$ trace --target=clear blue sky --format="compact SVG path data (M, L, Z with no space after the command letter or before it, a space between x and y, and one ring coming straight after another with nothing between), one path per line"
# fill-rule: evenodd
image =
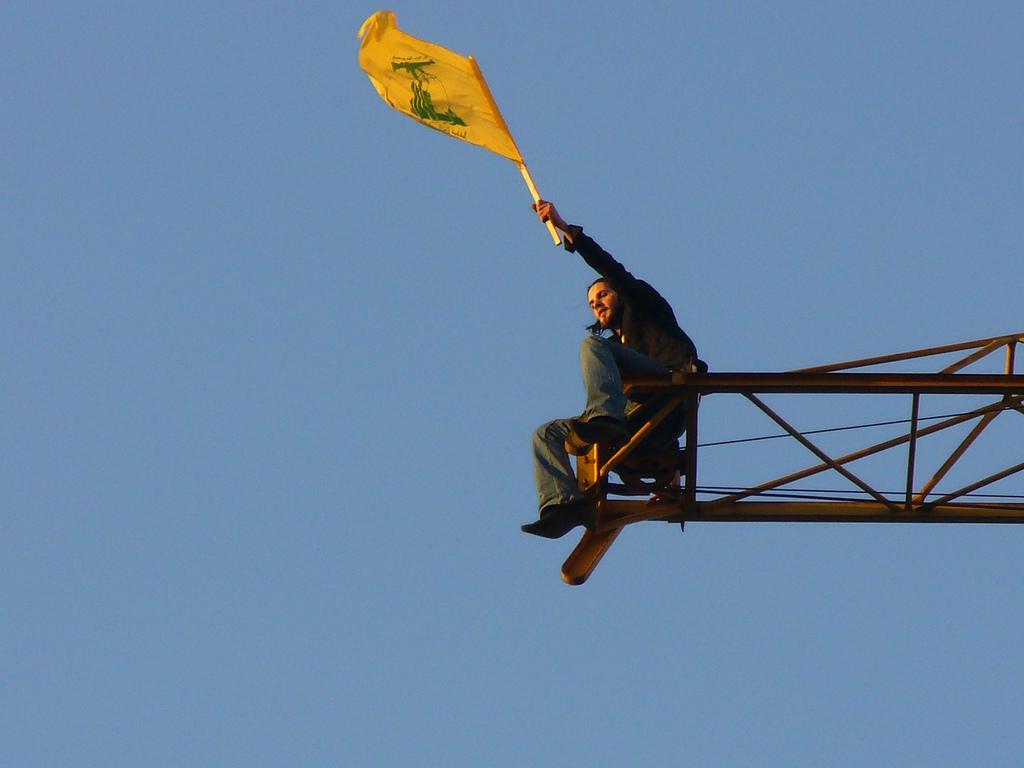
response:
M626 531L584 588L563 586L557 573L576 536L549 543L518 532L535 513L528 444L534 426L582 407L575 352L586 322L587 267L550 243L514 164L421 127L384 106L357 65L357 29L378 6L331 2L8 3L0 14L2 433L0 763L6 766L668 766L1014 766L1024 751L1022 528L977 526L697 525L640 524ZM669 299L714 370L771 371L1024 330L1021 303L1024 202L1024 7L1014 2L461 3L392 5L403 30L477 57L545 196ZM767 479L774 456L707 450L703 483L729 485ZM724 439L776 431L724 396L706 400L703 439ZM970 454L971 470L998 469L1020 459L1024 420L1014 413L1001 443ZM861 419L860 403L821 407L795 402L798 427L831 426ZM1018 477L1003 492L1024 494Z

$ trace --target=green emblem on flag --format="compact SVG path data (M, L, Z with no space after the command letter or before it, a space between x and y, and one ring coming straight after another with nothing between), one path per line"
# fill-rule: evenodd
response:
M439 112L435 106L427 85L430 80L437 80L437 77L427 72L426 68L436 63L433 59L423 59L411 61L392 59L392 71L404 70L411 78L412 97L410 101L410 106L413 113L421 119L445 122L455 125L466 126L466 122L449 107L446 112Z

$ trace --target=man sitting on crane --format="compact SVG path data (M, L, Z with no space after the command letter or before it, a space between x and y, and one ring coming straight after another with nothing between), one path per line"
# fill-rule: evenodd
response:
M539 503L539 519L520 527L524 532L548 538L559 538L578 525L592 525L596 514L595 499L580 491L567 454L583 455L592 444L613 445L625 443L629 437L626 421L627 403L623 383L623 377L694 370L699 361L695 345L678 324L670 304L649 284L636 278L579 227L567 224L550 202L541 200L533 206L543 223L550 222L564 234L565 249L578 255L601 276L588 287L588 303L596 319L580 347L580 359L587 405L579 417L551 421L538 428L533 437L535 478ZM680 408L662 423L644 442L678 438L685 428L685 412Z

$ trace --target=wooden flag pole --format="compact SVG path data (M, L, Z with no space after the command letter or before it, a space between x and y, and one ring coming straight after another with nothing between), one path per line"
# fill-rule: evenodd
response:
M531 176L529 170L524 162L519 162L518 166L536 204L541 200L540 196ZM561 245L561 239L553 224L550 220L545 223L551 235L555 245Z
M535 203L541 200L539 193L518 147L490 90L474 57L468 56L475 75L499 125L508 136L519 156L517 164ZM548 221L546 225L556 246L561 244L561 239L552 222Z

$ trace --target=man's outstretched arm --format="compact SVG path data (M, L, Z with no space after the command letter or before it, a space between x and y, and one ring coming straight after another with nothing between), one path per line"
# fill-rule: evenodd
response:
M641 294L636 297L642 301L648 299L639 281L620 263L591 238L584 233L581 227L568 224L561 216L553 204L547 201L542 200L532 206L544 223L550 222L565 235L565 248L572 253L578 253L588 265L624 294Z

